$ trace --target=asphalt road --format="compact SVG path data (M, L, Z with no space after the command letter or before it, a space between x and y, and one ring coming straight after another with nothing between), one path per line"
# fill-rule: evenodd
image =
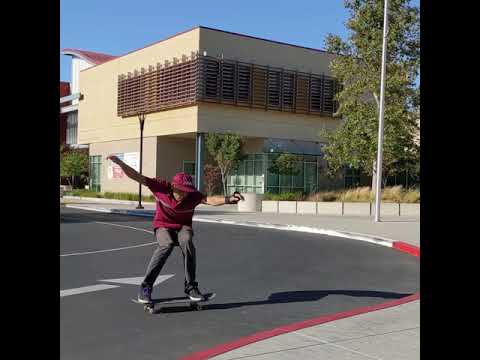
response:
M417 258L385 247L353 240L308 234L216 224L194 223L194 240L197 252L197 279L203 292L217 292L217 297L205 305L203 311L191 311L188 307L176 305L164 308L154 316L144 312L142 306L131 302L138 292L138 285L99 281L107 279L142 277L155 245L142 245L154 242L150 219L88 212L64 208L60 212L60 289L69 294L60 297L61 360L95 359L116 360L177 359L182 356L261 331L323 315L381 303L406 296L419 291L419 262ZM162 271L163 275L175 275L155 286L154 298L183 296L183 262L180 249L176 247ZM81 293L85 287L108 285L117 286Z

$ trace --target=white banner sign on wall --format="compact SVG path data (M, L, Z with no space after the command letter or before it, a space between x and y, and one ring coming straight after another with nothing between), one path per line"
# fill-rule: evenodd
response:
M121 153L115 154L118 158L137 171L139 171L139 152L133 152L131 153ZM108 179L113 179L124 178L125 175L121 168L116 164L110 161L109 164L107 173Z
M139 152L133 152L131 153L124 153L124 157L123 161L128 165L134 169L138 172L139 170Z

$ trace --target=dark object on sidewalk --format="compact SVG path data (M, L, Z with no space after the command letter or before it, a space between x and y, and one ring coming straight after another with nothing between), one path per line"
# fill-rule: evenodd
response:
M191 300L188 296L173 298L156 299L152 299L153 302L145 304L138 301L138 299L131 299L135 303L144 305L144 311L148 312L151 314L155 314L155 305L159 305L164 306L162 305L181 304L189 304L190 308L198 311L202 310L202 305L201 303L210 301L212 299L216 296L216 293L208 293L203 295L203 300L195 301L196 300Z
M237 191L236 190L233 194L233 196L234 196L238 197L237 196L243 201L246 199L241 195L241 193Z

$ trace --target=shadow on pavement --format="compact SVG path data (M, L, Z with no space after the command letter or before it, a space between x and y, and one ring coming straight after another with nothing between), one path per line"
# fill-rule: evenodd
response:
M236 308L247 306L252 306L274 304L290 303L299 302L318 301L327 296L332 295L342 295L356 297L364 297L390 299L399 299L414 294L412 293L397 293L376 291L356 290L321 290L317 291L299 291L272 293L267 300L217 304L203 304L202 308L205 310L220 310ZM170 313L192 311L192 309L188 306L166 306L156 311L156 313Z

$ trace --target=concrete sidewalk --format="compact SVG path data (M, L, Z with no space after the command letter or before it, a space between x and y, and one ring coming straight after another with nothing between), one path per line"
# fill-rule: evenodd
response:
M420 330L420 305L419 296L408 299L406 303L382 309L366 309L363 313L334 320L288 332L284 329L276 329L280 335L254 341L243 346L224 346L224 351L219 352L209 351L193 354L183 360L195 360L211 358L217 360L249 359L260 360L339 359L393 359L412 360L420 358L419 334ZM372 218L367 216L329 216L259 213L238 213L235 206L230 205L215 207L202 205L196 208L195 219L238 221L253 223L286 224L357 233L404 242L420 247L420 222L418 218L396 217L384 217L382 223L374 223ZM110 211L115 209L149 217L153 216L154 204L144 204L145 210L136 210L133 204L123 204L109 200L101 201L77 200L79 199L64 199L67 207L79 207L90 210Z
M306 359L357 360L372 359L395 360L408 360L419 359L420 347L420 305L419 300L375 312L367 313L330 322L279 335L238 348L210 358L210 359L221 360L248 359L253 360L291 360ZM196 358L192 356L181 360L192 360Z

